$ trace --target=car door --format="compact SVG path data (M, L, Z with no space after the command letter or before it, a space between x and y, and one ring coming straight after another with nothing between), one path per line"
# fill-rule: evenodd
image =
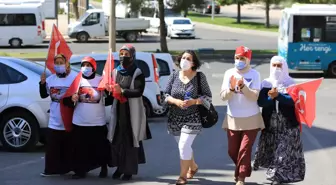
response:
M84 29L85 30L89 33L90 37L100 37L105 36L104 17L102 13L100 12L93 12L88 16L82 25Z
M7 77L5 72L4 71L7 66L2 63L0 63L0 111L1 109L1 108L5 106L7 102L9 90L9 84L8 77Z

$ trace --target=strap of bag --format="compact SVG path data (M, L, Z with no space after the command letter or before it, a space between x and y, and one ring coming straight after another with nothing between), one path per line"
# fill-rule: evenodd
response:
M198 91L198 95L203 95L202 91L201 82L201 78L200 80L201 77L200 72L197 72L197 77Z

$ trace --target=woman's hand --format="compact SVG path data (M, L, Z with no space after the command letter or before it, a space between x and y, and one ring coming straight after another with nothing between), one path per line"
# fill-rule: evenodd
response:
M73 102L77 102L79 99L79 98L78 94L76 94L72 95L72 98L71 98Z
M196 104L197 103L197 99L193 99L189 100L184 100L183 103L183 107L186 108Z
M115 84L113 87L114 91L119 94L121 94L122 93L121 88L119 84Z
M232 75L230 79L230 90L233 91L235 90L237 82L236 78Z
M173 101L175 105L182 109L183 107L184 109L184 101L183 101L179 99L174 99L174 101Z
M105 88L108 92L112 92L113 90L113 86L109 84L105 84Z
M269 92L268 90L268 96L272 99L276 98L277 97L279 93L276 88L272 88Z

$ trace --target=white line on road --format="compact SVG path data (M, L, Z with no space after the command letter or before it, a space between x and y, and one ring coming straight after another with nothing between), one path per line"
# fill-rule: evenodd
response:
M28 165L37 163L44 159L45 158L39 158L41 159L33 160L32 160L24 162L18 164L12 165L2 168L0 168L0 172L6 171L8 170L12 170L16 168L23 167L21 166L26 166Z

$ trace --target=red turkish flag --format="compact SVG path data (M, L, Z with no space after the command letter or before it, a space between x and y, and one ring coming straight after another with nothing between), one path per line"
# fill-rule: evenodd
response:
M316 92L320 85L323 79L324 78L320 78L320 79L313 80L288 87L287 90L288 93L292 98L295 104L295 111L297 119L298 120L300 124L306 124L310 129L312 126L313 122L315 118L316 110Z
M54 57L59 54L63 54L67 59L69 61L72 55L72 50L71 52L70 48L60 32L59 31L55 24L53 26L52 33L49 45L48 53L46 61L46 66L53 74L55 73L54 66Z
M105 90L105 85L107 84L111 85L115 85L115 83L112 78L112 73L114 69L114 64L115 64L112 51L110 49L108 56L108 57L105 64L102 76L102 80L100 82L98 86L98 90ZM127 99L123 96L122 95L115 92L114 93L113 91L112 96L117 99L121 102L123 103L127 101Z
M63 100L64 100L63 98L69 97L77 93L78 93L79 88L82 77L82 72L79 72L75 79L72 83L69 88L63 96L63 97L60 103L60 110L65 129L69 132L72 130L72 122L74 110L74 107L71 107L64 105Z

